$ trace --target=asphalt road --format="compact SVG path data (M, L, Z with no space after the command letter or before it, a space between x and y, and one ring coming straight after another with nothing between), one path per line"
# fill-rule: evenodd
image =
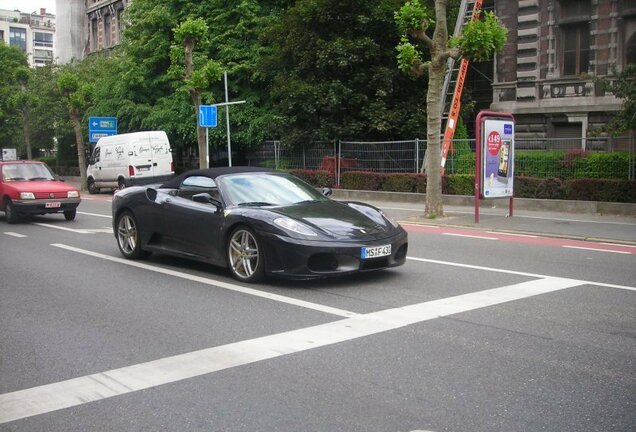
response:
M406 265L390 270L339 279L308 282L269 280L259 285L238 285L225 270L156 254L142 262L121 259L111 229L109 194L85 197L75 222L66 222L61 215L41 216L19 225L8 225L0 218L0 431L578 431L634 431L636 415L636 246L436 226L409 226L409 258ZM409 209L386 210L401 219Z

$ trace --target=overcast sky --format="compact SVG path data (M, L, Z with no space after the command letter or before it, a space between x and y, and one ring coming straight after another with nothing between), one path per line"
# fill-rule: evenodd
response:
M47 12L55 14L55 6L56 0L0 0L0 9L4 9L13 10L17 9L25 13L30 13L35 11L39 11L40 8L46 8Z

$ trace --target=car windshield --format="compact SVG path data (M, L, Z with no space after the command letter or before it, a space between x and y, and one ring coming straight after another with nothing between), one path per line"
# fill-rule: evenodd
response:
M257 173L245 173L222 176L216 179L224 198L231 204L241 206L283 206L297 204L303 202L313 202L329 200L312 187L298 178L285 174Z
M20 181L43 180L54 180L55 178L53 174L45 164L39 163L13 163L9 164L2 165L2 175L4 181Z

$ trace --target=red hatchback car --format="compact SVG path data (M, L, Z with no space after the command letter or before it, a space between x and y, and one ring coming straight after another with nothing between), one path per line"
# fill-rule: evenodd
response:
M27 160L17 160L15 161L0 161L0 210L5 212L7 222L11 224L19 222L21 216L62 212L67 220L72 221L75 217L77 208L81 200L79 190L63 181L58 179L45 163Z

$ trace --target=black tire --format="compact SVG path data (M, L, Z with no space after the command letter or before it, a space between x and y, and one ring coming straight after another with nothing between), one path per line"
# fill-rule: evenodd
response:
M226 248L228 268L235 279L243 282L254 283L259 281L264 277L265 271L265 263L264 250L253 230L246 226L239 226L233 230L229 237Z
M10 199L7 199L5 203L5 213L6 219L9 224L15 224L19 222L20 220L20 215L15 208L15 207Z
M89 178L87 181L87 188L89 193L92 194L97 194L100 192L100 188L96 187L94 180L95 179Z
M72 221L75 219L77 210L75 209L71 210L68 210L63 212L64 216L67 221Z
M149 253L141 249L140 235L139 233L137 220L131 212L126 211L117 216L116 227L116 237L118 246L121 253L126 259L138 259L143 258L149 255Z
M118 186L117 188L118 190L122 190L126 187L126 183L124 178L119 178L118 181Z

